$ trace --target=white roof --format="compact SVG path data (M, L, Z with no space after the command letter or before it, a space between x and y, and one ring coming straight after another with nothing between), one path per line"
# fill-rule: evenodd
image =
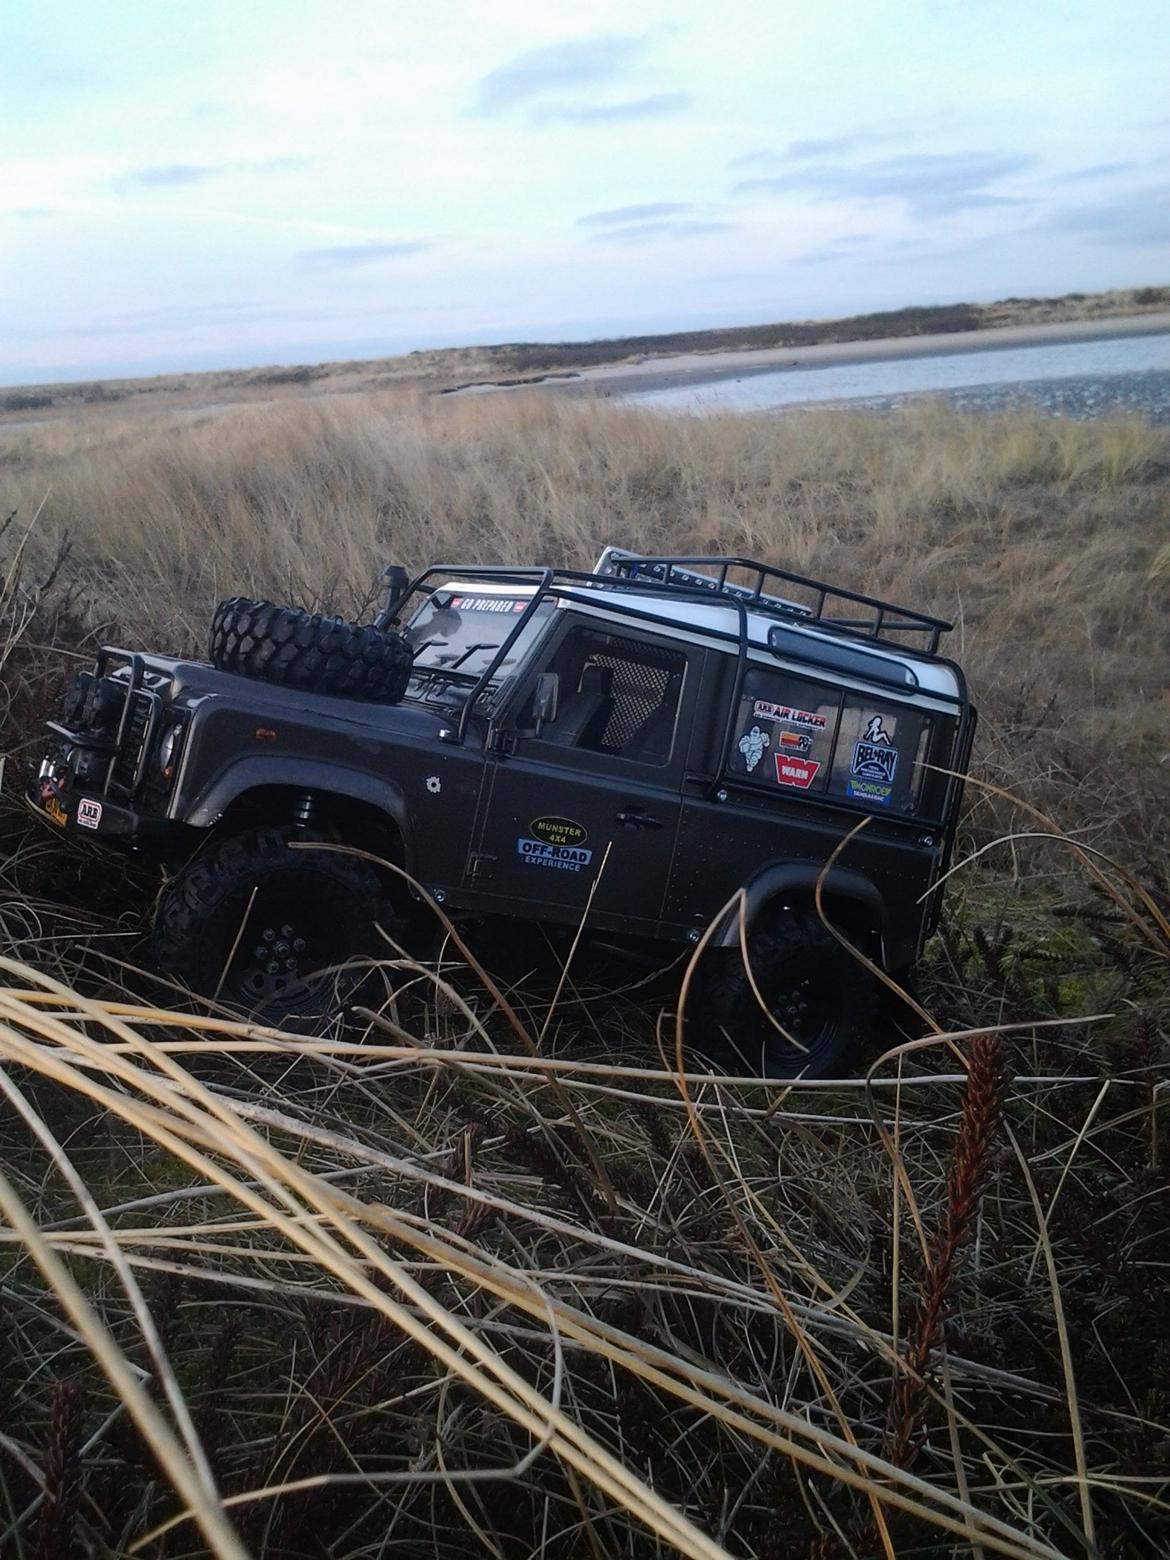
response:
M647 614L667 636L691 641L705 632L721 637L716 646L730 651L726 639L739 640L740 614L735 604L714 598L710 603L687 597L673 600L666 591L640 592L625 585L610 592L604 584L573 584L561 581L557 586L559 607L569 606L615 621L615 615L609 610L611 601L628 611ZM951 701L960 697L959 681L950 665L907 649L832 630L812 620L784 619L785 633L809 639L809 660L817 660L816 643L847 648L874 661L874 688L884 698L936 694ZM749 646L759 652L750 657L768 665L806 674L810 668L802 661L771 649L768 632L777 624L776 614L749 611L747 615ZM532 596L536 585L462 579L442 587L481 595ZM817 666L817 677L851 687L866 680L861 669L844 673L829 666ZM888 671L882 676L883 667L909 670L917 686L900 689L890 687Z

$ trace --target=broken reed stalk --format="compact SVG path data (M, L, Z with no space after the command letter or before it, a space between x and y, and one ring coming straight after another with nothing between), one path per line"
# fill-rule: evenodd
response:
M35 1545L32 1554L36 1560L70 1560L75 1553L74 1540L75 1521L81 1482L79 1446L84 1406L84 1392L76 1382L58 1382L52 1392L48 1436L43 1465L43 1498L37 1522Z
M968 1073L943 1215L924 1275L921 1294L909 1329L907 1353L895 1377L888 1423L889 1461L898 1468L909 1469L920 1449L920 1425L928 1397L925 1373L942 1337L944 1308L951 1290L956 1259L982 1194L993 1141L1001 1118L1004 1082L1003 1042L996 1033L973 1038L968 1052Z

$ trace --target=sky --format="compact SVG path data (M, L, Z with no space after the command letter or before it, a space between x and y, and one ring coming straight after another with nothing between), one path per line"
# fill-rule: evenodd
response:
M596 0L584 5L527 0L0 0L0 381L7 384L388 355L428 347L500 341L574 339L1170 282L1170 15L1165 0Z

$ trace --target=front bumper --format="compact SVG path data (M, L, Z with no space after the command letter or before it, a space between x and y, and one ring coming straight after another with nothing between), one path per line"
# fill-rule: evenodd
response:
M35 812L55 829L82 837L94 838L114 844L131 845L165 841L180 831L180 826L168 819L148 817L99 793L77 788L69 783L71 776L67 766L53 759L46 759L27 794L27 799Z

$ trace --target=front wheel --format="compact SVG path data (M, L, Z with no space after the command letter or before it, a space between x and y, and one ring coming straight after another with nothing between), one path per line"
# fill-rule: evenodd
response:
M874 1036L880 1012L881 987L864 965L822 925L813 912L787 911L748 932L747 942L750 978L738 945L710 951L700 968L691 1029L697 1043L730 1066L772 1077L834 1078L850 1075Z
M319 837L295 829L259 828L228 837L204 850L165 890L156 916L153 950L157 964L197 992L273 1025L316 1021L339 1009L359 979L348 961L375 946L374 923L386 909L380 877L367 862L329 850L290 850L291 841L312 842Z

